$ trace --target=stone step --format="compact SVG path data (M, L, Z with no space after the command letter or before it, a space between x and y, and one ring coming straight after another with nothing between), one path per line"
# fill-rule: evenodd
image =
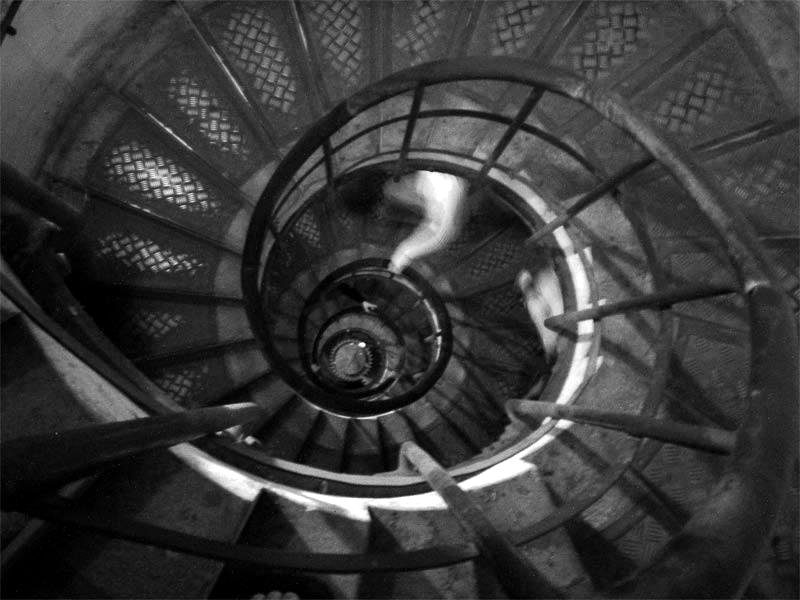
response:
M65 526L53 526L45 542L27 562L14 568L13 578L3 583L14 597L137 597L141 598L206 597L223 565L215 561L176 553L164 549L106 537ZM169 452L158 452L141 459L127 462L122 466L106 473L89 489L82 494L79 503L90 509L136 519L175 530L232 542L248 509L248 503L190 468ZM41 572L42 559L50 566L45 577Z
M255 501L250 514L236 541L240 544L295 552L360 553L366 549L368 524L341 516L321 505L307 507L277 495L262 491ZM274 590L286 593L294 593L303 598L355 598L359 575L329 575L313 573L290 573L278 571L256 574L245 568L229 565L224 568L211 593L211 598L252 597L260 593L265 595Z
M405 574L376 574L363 576L359 597L428 597L432 594L446 598L470 597L507 597L496 575L479 559L451 566ZM469 541L468 533L464 532L449 512L443 509L403 510L399 505L397 509L371 508L373 522L369 548L372 552L408 550L439 544L462 544ZM532 467L510 480L468 493L492 522L508 536L531 526L549 514L554 508L550 495L536 468ZM589 595L591 585L565 531L559 528L522 547L523 553L546 579L559 590L580 597Z

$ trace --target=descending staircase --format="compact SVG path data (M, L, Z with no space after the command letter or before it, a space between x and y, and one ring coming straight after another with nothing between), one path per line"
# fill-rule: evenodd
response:
M42 526L17 514L4 519L4 597L251 597L277 590L305 597L495 597L513 594L507 579L423 478L408 441L448 469L490 522L514 542L554 595L797 596L798 576L796 429L791 373L762 381L759 370L781 362L764 345L792 366L792 327L784 327L785 348L777 349L764 324L779 317L785 293L798 308L797 107L785 95L737 10L706 3L648 2L408 1L144 3L130 19L152 32L146 42L122 49L104 77L80 96L37 177L62 206L61 233L29 257L10 241L35 235L7 219L3 253L22 283L3 279L3 349L17 347L30 369L4 359L5 404L33 396L41 369L63 396L81 402L101 396L131 417L251 402L261 407L258 419L167 453L148 453L108 469L73 492L73 503L26 511L61 524ZM436 170L464 177L471 185L464 226L455 241L396 276L385 268L393 250L420 223L420 215L385 198L384 183L414 170ZM695 425L739 441L725 451L603 428L564 413L535 415L530 400ZM528 308L534 298L516 283L520 270L554 273L565 311L546 323L559 333L556 360L549 360ZM724 491L733 472L762 482L751 528L778 526L768 536L725 521ZM23 426L3 428L4 440L57 428L58 422L35 423L44 406L32 400L28 408L2 409ZM65 424L121 418L99 408ZM717 540L703 519L711 512L730 533ZM701 177L707 170L726 198L718 202ZM37 261L49 268L45 277L25 269ZM793 479L785 501L784 469ZM766 410L787 418L770 423Z

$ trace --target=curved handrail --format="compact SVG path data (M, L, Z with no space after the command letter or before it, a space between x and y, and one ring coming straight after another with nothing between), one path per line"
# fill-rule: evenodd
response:
M534 66L519 59L472 59L429 64L389 77L340 104L322 121L322 125L306 134L281 165L265 191L253 217L263 225L269 224L274 203L291 177L280 180L308 159L304 152L315 150L315 140L324 139L364 109L377 104L388 94L404 93L423 81L428 83L469 79L501 79L541 87L586 103L615 123L628 129L651 154L669 168L723 235L747 291L750 305L752 345L751 401L747 419L740 431L728 470L709 501L668 544L654 564L643 569L613 590L617 596L731 595L739 592L748 578L776 516L792 464L792 455L785 450L796 446L797 342L794 323L784 295L771 283L776 279L752 229L736 209L720 197L707 175L670 142L663 140L615 94L594 90L588 84L564 72ZM263 238L256 240L253 227L248 234L243 271L243 287L247 276L255 275L256 289ZM475 557L471 548L447 557L465 560ZM279 554L272 555L276 561L282 560Z
M157 448L165 448L252 421L262 416L264 409L253 403L204 408L138 419L90 425L78 428L16 438L0 444L0 462L3 474L0 495L5 508L22 507L37 494L53 489L124 459Z
M672 539L654 564L633 575L613 590L616 597L727 597L737 595L748 580L779 508L783 489L793 463L793 456L785 450L796 445L797 415L792 404L781 400L798 396L797 341L793 318L782 293L766 285L757 285L749 293L754 347L763 349L754 358L751 410L736 445L733 463L713 493L711 501L693 516L682 532ZM470 545L454 545L380 555L370 554L300 554L240 546L84 511L64 502L46 503L32 507L32 514L132 540L156 544L183 552L264 567L340 573L376 571L409 570L447 566L475 558L478 550ZM742 506L750 510L757 518L742 520ZM775 467L774 472L761 468L765 462ZM618 477L625 470L622 466L614 471ZM515 536L516 544L529 541Z
M537 87L583 102L613 123L628 130L651 155L667 167L699 203L701 208L724 233L731 233L724 239L737 239L731 248L739 262L750 263L749 256L755 257L754 275L761 271L775 282L775 274L752 229L737 209L717 192L716 187L695 161L685 156L675 143L666 140L637 114L619 94L593 87L589 82L561 69L536 65L520 58L479 58L471 57L434 62L410 68L390 76L362 90L336 106L297 142L278 167L266 187L253 213L244 251L242 276L243 288L247 291L250 287L247 276L259 267L260 251L265 241L255 234L265 229L272 215L275 201L307 158L338 130L358 114L390 97L411 91L418 85L442 84L454 81L487 80L500 80Z
M765 479L770 496L767 507L775 510L787 483L791 461L784 449L795 446L796 435L794 398L797 394L796 377L784 382L785 372L796 373L796 359L790 364L785 360L768 361L776 340L785 345L785 355L797 357L797 344L784 295L777 291L776 275L752 228L735 206L722 197L708 175L674 143L663 138L617 94L597 88L565 71L534 65L522 59L472 57L425 64L397 73L359 92L336 107L300 139L276 170L254 210L244 249L242 272L242 287L251 324L263 341L268 336L258 313L259 268L264 245L264 233L271 224L275 209L293 175L322 143L361 112L393 96L434 84L481 79L507 81L542 89L580 101L628 132L657 160L667 168L709 218L724 241L743 288L749 291L753 332L752 399L749 420L741 430L727 474L706 507L700 510L651 568L643 570L635 585L621 586L618 592L638 596L662 596L674 593L696 593L696 589L709 589L708 578L720 577L720 563L725 573L720 589L739 589L747 580L750 570L743 568L764 543L777 510L765 511L753 504L757 473L776 469ZM737 568L725 568L718 552L707 554L717 539L726 541L720 545L735 556L727 562ZM742 527L747 549L729 541L734 538L728 530L749 521L757 524ZM692 558L698 561L683 579L678 568L691 564ZM777 411L781 418L769 421L769 411ZM776 447L784 450L784 457L776 458ZM770 403L756 401L765 394ZM776 370L774 364L784 365L785 371ZM718 510L722 518L714 520Z

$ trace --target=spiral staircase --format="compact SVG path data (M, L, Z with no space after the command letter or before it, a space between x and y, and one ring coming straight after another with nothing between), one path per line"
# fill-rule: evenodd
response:
M780 60L798 64L786 28L774 27L771 51L762 37L766 15L794 14L790 5L653 2L411 1L231 2L128 2L104 43L85 55L83 83L51 125L46 146L27 164L3 144L3 320L3 422L4 488L3 597L254 597L277 592L305 597L796 597L798 593L797 343L798 275L798 107ZM385 196L386 183L420 169L455 174L470 183L463 225L454 241L396 274L386 267L394 248L416 228L423 216ZM556 357L547 356L533 313L538 291L518 284L521 271L554 274L563 310L544 321L558 336ZM2 49L6 71L31 19L52 9L24 2ZM122 431L136 446L115 454L108 441Z

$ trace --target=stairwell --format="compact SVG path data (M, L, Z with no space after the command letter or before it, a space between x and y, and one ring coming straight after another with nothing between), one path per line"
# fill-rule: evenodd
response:
M305 597L505 597L509 577L480 552L448 506L410 464L403 443L413 442L447 469L494 527L507 535L549 587L562 596L620 595L651 588L676 596L797 597L797 447L787 446L780 461L792 467L788 492L764 487L765 506L781 507L772 532L741 574L722 557L717 579L689 589L654 570L729 475L732 457L560 417L523 417L529 402L638 415L742 434L758 400L751 392L759 329L740 262L720 227L721 217L685 188L618 119L591 106L592 98L617 93L651 126L712 175L728 202L747 218L774 278L798 311L797 13L789 3L420 1L23 3L3 44L3 159L47 189L62 207L52 231L18 193L3 192L3 441L93 423L250 402L262 408L258 419L202 440L124 460L63 492L75 502L37 522L17 512L3 512L3 595L7 597L253 597L279 591ZM467 214L457 238L394 278L385 275L385 263L422 217L383 194L387 181L418 169L451 173L471 182ZM558 334L555 360L542 347L543 328L529 312L537 291L517 282L520 271L553 273L563 311L547 321ZM575 74L586 92L584 102L555 91ZM181 543L149 525L196 536ZM246 548L244 560L219 560L230 548ZM646 298L643 310L618 306L632 296ZM635 588L652 576L664 587ZM515 413L508 399L525 399ZM200 538L229 544L204 547Z

